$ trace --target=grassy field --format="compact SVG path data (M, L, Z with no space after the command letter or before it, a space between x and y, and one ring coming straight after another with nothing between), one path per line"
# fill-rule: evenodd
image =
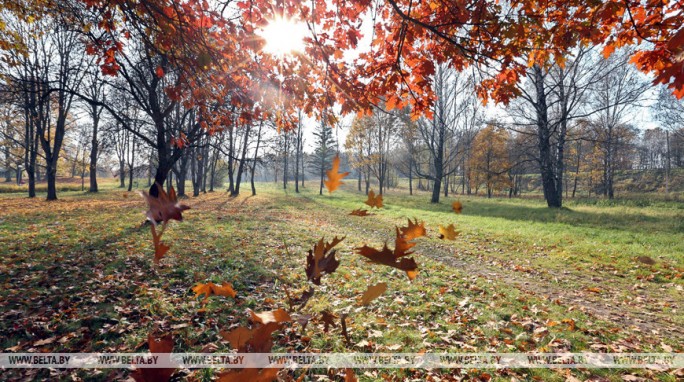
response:
M427 194L408 196L403 192L385 194L385 207L368 217L348 216L352 210L364 207L365 196L348 189L321 196L311 186L298 193L259 183L257 196L230 199L224 191L185 200L193 208L185 213L185 222L171 223L163 240L172 247L159 266L154 266L150 228L143 225L145 204L141 196L106 185L97 196L74 191L61 193L59 201L30 200L20 193L0 194L0 286L0 344L5 352L122 352L145 351L148 332L173 332L176 352L231 351L218 332L249 322L248 308L257 311L288 308L287 292L298 294L309 288L304 270L306 253L321 238L346 237L338 247L339 270L325 277L308 304L297 313L313 316L305 328L295 322L276 334L274 351L327 352L503 352L528 351L655 352L684 351L684 203L642 200L609 203L593 200L570 201L562 210L548 210L540 200L522 199L447 198L440 204L429 204ZM598 380L678 380L682 370L464 370L356 370L360 380L530 380L547 381ZM418 238L414 257L419 266L419 276L410 283L403 272L370 263L352 251L354 247L393 245L395 225L404 226L408 217L424 221L429 237ZM0 379L57 379L118 380L128 376L127 370L35 370L0 372ZM204 309L190 288L206 281L233 283L238 298L212 297ZM325 310L347 316L348 342L337 325L325 333L319 314ZM386 281L389 290L366 307L360 304L360 296L368 286ZM210 380L216 376L213 370L180 370L177 379ZM437 227L454 223L461 235L454 241L438 240ZM337 370L309 370L303 380L341 379ZM459 199L464 206L462 215L453 214L449 203ZM288 374L298 379L302 370Z

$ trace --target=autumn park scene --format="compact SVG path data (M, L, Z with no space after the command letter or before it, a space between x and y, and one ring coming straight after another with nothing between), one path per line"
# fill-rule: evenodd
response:
M0 381L663 381L684 381L684 5L681 1L615 0L2 0L0 12Z

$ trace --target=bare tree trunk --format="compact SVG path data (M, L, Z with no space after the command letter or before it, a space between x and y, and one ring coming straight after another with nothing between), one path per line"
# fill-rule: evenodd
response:
M92 113L93 121L93 125L91 141L90 161L89 168L89 192L93 193L98 192L97 175L97 165L99 150L98 132L99 118L99 114L96 109L96 106L91 106L93 109Z
M234 196L238 196L240 191L240 186L245 163L246 161L247 150L249 141L249 136L251 129L251 124L248 124L245 128L245 132L243 140L243 145L238 167L237 174L234 191L229 195Z
M261 133L263 125L263 121L260 121L259 128L257 135L257 142L254 154L253 161L251 169L251 174L250 180L252 193L252 197L256 195L256 191L254 181L255 171L257 163L258 156L258 152L261 140Z

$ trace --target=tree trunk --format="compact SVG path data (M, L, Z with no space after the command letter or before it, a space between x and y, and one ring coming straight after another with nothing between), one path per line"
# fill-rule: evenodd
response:
M119 163L119 173L120 183L119 188L125 188L125 162L122 160L120 160Z
M91 142L90 162L89 167L89 192L94 193L98 192L97 175L97 163L99 151L98 133L99 117L98 113L93 109L93 126Z
M561 208L562 202L558 197L557 186L553 164L551 149L551 138L548 123L548 109L542 73L542 69L535 64L534 69L537 102L536 106L537 120L538 143L540 154L540 170L544 195L548 207L555 208Z
M408 173L409 181L409 191L410 195L413 195L413 183L412 185L413 180L412 173L413 175L412 169L413 165L413 161L412 157L410 158L409 159L409 169Z
M245 132L243 141L243 145L240 159L238 167L237 174L234 191L229 195L234 196L238 196L240 191L240 186L245 163L246 161L247 150L249 141L249 136L251 129L251 124L248 124L245 128Z
M50 162L47 167L46 175L47 181L47 201L57 200L56 183L56 166Z

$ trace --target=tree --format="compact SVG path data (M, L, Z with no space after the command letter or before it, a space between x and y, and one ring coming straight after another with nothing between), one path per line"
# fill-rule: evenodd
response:
M336 142L333 132L332 127L321 121L317 128L313 133L315 138L314 142L315 148L310 161L309 164L310 169L319 175L320 180L319 195L322 195L324 185L325 173L330 168L332 159L336 152L335 148Z
M634 68L628 65L628 52L624 51L611 57L606 60L613 64L610 71L599 80L592 93L592 101L599 112L595 115L594 122L595 127L600 130L595 139L598 139L604 155L603 184L603 194L611 200L614 196L614 173L618 163L619 149L631 145L634 133L631 127L626 125L626 119L632 111L650 85L637 75Z
M370 166L370 159L372 142L364 124L364 119L357 116L353 120L344 145L351 167L355 169L357 176L357 187L359 192L361 191L362 177L365 179L365 193L368 194L370 187L370 177L371 173Z
M472 184L476 185L485 184L488 198L491 198L494 191L513 186L507 173L511 170L507 149L507 144L510 137L506 130L490 124L476 135L473 142L472 155L469 161L470 175Z
M448 192L448 176L458 171L457 161L458 153L457 131L466 130L474 123L478 123L479 113L478 103L473 92L474 86L473 77L465 73L460 73L450 69L444 65L438 65L434 83L437 99L433 107L431 120L424 118L419 120L417 125L422 139L421 143L428 153L430 173L423 173L420 166L416 167L416 172L421 176L433 181L431 203L438 203L443 186L445 193Z
M97 175L97 168L100 149L99 128L102 112L105 109L99 105L105 101L105 83L102 79L100 71L96 69L94 70L88 70L83 91L92 102L87 102L87 107L88 113L92 122L89 163L89 192L98 192Z

